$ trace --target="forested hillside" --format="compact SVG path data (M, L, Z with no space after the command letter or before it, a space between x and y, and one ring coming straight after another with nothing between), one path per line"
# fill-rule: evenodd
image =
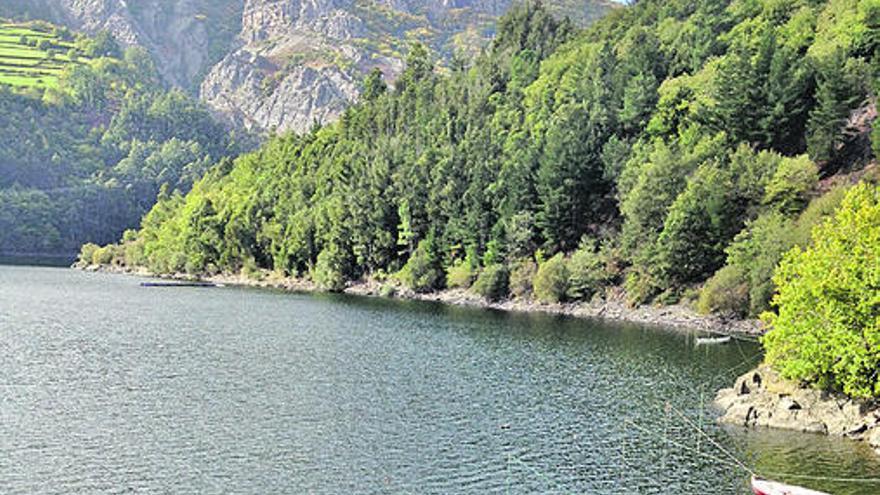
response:
M0 64L6 64L0 80L0 255L55 255L72 257L85 241L108 242L118 238L126 228L137 227L140 217L151 208L161 187L185 192L216 161L235 152L235 145L202 105L180 92L164 90L148 54L138 47L123 51L106 32L93 38L77 36L67 30L44 24L5 25L3 29L20 35L3 37ZM19 60L42 56L55 65L31 68Z
M769 307L774 269L789 248L810 245L810 229L836 210L853 181L877 179L870 142L877 82L880 3L873 0L647 0L614 12L584 32L552 18L537 1L519 6L501 20L492 46L472 63L456 63L448 75L438 75L426 50L416 43L410 51L405 72L391 91L376 71L366 80L363 102L347 110L340 121L302 136L280 135L255 152L213 168L188 194L165 194L143 221L143 229L121 246L85 250L84 258L147 266L156 273L274 272L311 278L326 289L339 290L348 281L368 278L424 292L457 285L490 297L533 297L546 302L588 300L621 285L632 303L692 301L706 311L754 316Z

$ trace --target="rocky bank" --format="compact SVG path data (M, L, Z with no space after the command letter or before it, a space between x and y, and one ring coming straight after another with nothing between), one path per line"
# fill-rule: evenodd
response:
M622 290L610 290L605 299L597 299L591 302L556 304L545 304L529 299L508 299L501 301L490 301L469 291L461 289L450 289L428 293L419 293L373 281L350 282L343 292L352 295L393 298L425 301L503 311L555 314L574 317L591 318L715 334L758 335L762 333L760 323L755 320L734 320L702 315L683 305L659 306L648 305L632 307L627 304ZM317 292L321 290L310 281L305 279L279 276L267 271L255 275L231 274L207 275L199 277L181 273L161 277L180 280L200 280L219 284L266 288L302 292ZM155 275L144 269L134 269L118 266L89 266L73 265L78 269L151 277Z
M880 455L880 407L876 404L852 399L836 393L814 389L783 379L765 364L737 378L733 387L719 390L714 403L724 412L718 421L726 424L749 427L766 427L837 436L868 442Z

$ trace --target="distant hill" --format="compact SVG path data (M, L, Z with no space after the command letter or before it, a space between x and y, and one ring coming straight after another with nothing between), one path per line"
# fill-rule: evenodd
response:
M137 0L18 0L12 5L0 5L0 15L45 19L87 32L110 31L122 44L143 46L151 53L164 80L201 98L231 122L250 129L307 130L315 122L332 121L359 96L362 78L373 68L379 67L391 81L401 74L405 55L413 41L425 44L440 59L449 61L454 53L476 54L494 34L495 22L517 0L447 0L428 2L421 0ZM558 17L568 16L577 24L586 26L620 4L607 0L547 0L543 3Z
M92 37L71 33L67 28L41 23L0 22L0 255L71 256L83 242L118 238L124 230L138 226L140 216L152 206L160 189L185 191L212 164L237 150L230 142L225 128L215 121L205 106L178 90L166 90L145 50L136 46L124 51L107 33Z

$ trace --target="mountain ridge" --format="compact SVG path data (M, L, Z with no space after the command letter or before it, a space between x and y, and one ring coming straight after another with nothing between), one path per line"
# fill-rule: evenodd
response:
M412 42L423 42L439 59L450 60L455 52L477 53L494 33L494 23L516 0L445 0L428 4L416 0L146 0L138 3L121 0L23 0L18 8L0 7L0 16L41 18L87 32L110 31L122 44L144 46L152 55L165 82L197 95L228 123L256 131L307 131L313 124L333 121L360 95L360 81L372 68L380 68L390 82L402 73L404 54ZM580 25L588 24L619 4L609 0L556 0L545 2L555 14L570 17Z

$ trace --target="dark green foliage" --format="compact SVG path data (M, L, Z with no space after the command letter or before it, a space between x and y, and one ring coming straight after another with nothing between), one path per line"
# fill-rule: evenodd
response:
M723 263L725 246L742 227L744 206L737 196L733 177L729 169L713 162L706 162L694 173L685 189L671 206L662 231L657 240L657 254L655 265L658 275L670 287L679 287L704 280L705 274L715 272Z
M364 82L362 97L365 101L372 101L378 98L387 91L387 86L384 80L384 76L380 69L376 68L371 71L367 76Z
M749 302L749 287L744 269L736 265L728 265L717 272L707 283L701 291L697 305L697 309L703 314L715 313L726 316L745 317Z
M96 34L93 38L84 40L83 43L83 52L90 58L99 58L104 57L121 58L122 54L122 50L110 32L103 30Z
M337 248L332 246L324 250L318 255L314 270L312 277L316 284L321 288L328 291L339 292L345 288L345 266L346 262L344 254Z
M440 267L433 244L430 240L424 240L419 243L417 248L410 257L407 263L397 275L400 281L408 288L416 292L429 292L441 288L443 281L443 273Z
M855 91L847 77L847 73L845 69L846 57L842 51L836 51L831 59L826 62L819 76L818 87L816 91L816 105L809 117L809 132L807 140L809 154L816 162L826 162L835 158L836 150L842 139L842 127L856 97Z

